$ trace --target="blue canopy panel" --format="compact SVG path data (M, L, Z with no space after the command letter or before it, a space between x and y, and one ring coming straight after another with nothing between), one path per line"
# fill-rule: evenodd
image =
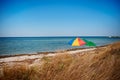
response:
M73 39L69 41L68 44L72 45L72 44L75 39Z

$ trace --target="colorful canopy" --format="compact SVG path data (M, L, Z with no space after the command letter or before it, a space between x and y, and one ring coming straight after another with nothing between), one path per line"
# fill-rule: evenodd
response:
M96 44L91 41L89 41L85 39L84 39L77 38L73 39L70 41L69 42L70 45L75 46L80 46L84 45L89 46L96 46Z
M81 46L85 44L85 41L81 40L83 39L77 38L72 40L69 42L70 45L75 46Z

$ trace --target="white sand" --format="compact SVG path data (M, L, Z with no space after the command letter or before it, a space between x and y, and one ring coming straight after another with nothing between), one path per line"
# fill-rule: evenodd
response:
M91 49L86 49L80 50L70 51L67 53L72 54L83 52L90 51L95 49L97 48L89 48Z
M29 56L27 55L21 56L17 56L5 58L1 58L0 61L1 62L5 62L18 61L22 61L27 59L31 59L42 58L43 57L42 53L41 55L33 55Z
M14 56L14 57L0 58L0 62L13 62L13 61L23 61L23 60L28 60L28 59L41 59L42 57L44 57L44 56L55 56L56 54L59 54L59 53L55 53L53 54L53 53L49 53L50 54L44 55L44 54L38 54L38 55L35 55L33 54L33 55L22 55L22 56ZM73 51L67 51L67 52L65 52L65 53L68 53L68 54L75 54L75 53L86 52L86 51L90 51L96 49L96 48L90 48L91 49L73 50ZM64 53L64 52L63 52Z

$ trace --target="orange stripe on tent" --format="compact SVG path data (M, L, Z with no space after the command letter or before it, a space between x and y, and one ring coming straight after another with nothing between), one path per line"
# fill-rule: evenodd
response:
M81 46L85 44L87 43L82 40L83 39L78 38L79 45Z

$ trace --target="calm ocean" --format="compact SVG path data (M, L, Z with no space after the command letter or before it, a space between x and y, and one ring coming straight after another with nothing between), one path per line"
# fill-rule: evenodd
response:
M30 53L43 52L50 51L63 50L73 48L81 48L86 47L88 46L73 47L67 43L72 39L76 37L3 37L5 38L1 37L0 40L0 55L4 55L17 54L25 54ZM91 41L93 41L98 46L104 45L118 41L120 41L120 38L116 38L100 37L80 37Z

